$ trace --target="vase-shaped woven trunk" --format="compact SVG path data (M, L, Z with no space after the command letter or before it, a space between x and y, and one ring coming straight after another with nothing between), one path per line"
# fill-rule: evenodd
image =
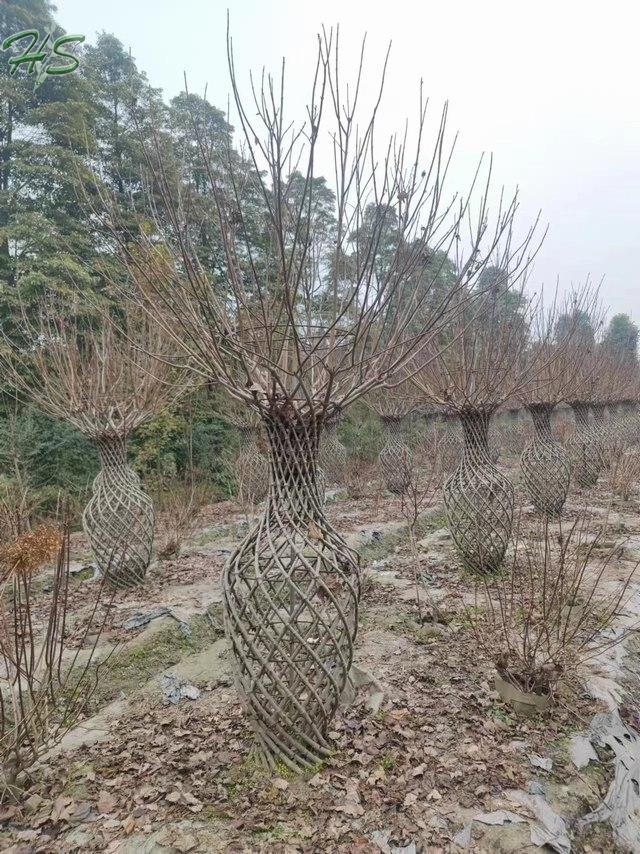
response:
M423 419L424 431L422 437L422 441L423 449L429 459L434 461L438 451L439 443L439 428L438 417L435 412L423 413Z
M115 587L132 587L143 582L151 557L154 528L154 511L151 499L141 486L139 477L127 463L126 454L126 440L121 436L102 436L97 442L102 467L93 484L93 494L83 513L83 528L89 540L98 569L106 578L107 583Z
M393 494L400 496L406 493L411 483L413 459L413 455L410 449L403 439L401 418L393 416L383 416L381 420L384 428L385 438L385 444L379 455L379 462L381 471L386 488Z
M510 408L505 415L505 430L507 446L510 452L517 452L519 441L521 434L519 413L518 409Z
M505 440L510 453L521 455L527 443L527 431L526 424L520 416L520 410L511 407L506 414L505 435Z
M614 452L614 438L610 423L607 419L606 410L606 405L601 403L597 403L591 405L592 421L592 429L600 444L602 468L607 468L610 464L612 456Z
M462 453L463 443L462 428L457 414L444 413L439 432L439 445L443 469L446 471L452 471L459 462Z
M636 402L631 400L624 400L619 403L615 416L614 421L616 433L616 446L622 450L625 450L638 443L638 439L640 435L640 425L638 417L638 406Z
M490 459L495 465L499 461L501 448L501 442L500 431L495 422L495 419L491 419L488 430L488 446Z
M356 631L360 581L359 563L357 556L327 521L317 485L318 432L315 425L309 425L288 412L271 414L265 425L270 447L271 476L264 514L230 559L224 571L223 588L226 633L233 653L239 693L252 723L260 753L270 769L280 760L293 769L309 768L330 754L330 746L327 734L348 677Z
M523 452L521 459L521 468L525 487L536 510L547 517L553 518L560 515L567 497L570 481L570 464L568 454L561 445L553 439L551 424L551 415L554 405L541 403L527 406L531 415L534 428L534 439Z
M596 484L599 476L604 467L604 448L598 435L589 422L589 405L581 402L572 402L570 406L574 414L575 424L575 430L568 442L568 448L571 461L572 474L577 484L582 488L590 488Z
M473 411L463 413L461 417L464 439L464 449L459 465L444 484L444 499L451 535L465 565L477 573L493 573L500 567L510 540L514 513L514 492L512 484L492 463L488 443L489 413Z
M258 445L258 438L259 430L255 427L246 426L240 428L241 442L241 448L236 460L236 467L238 487L238 497L242 505L253 505L263 500L267 493L269 481L269 462L265 455L260 452Z
M340 440L337 432L338 424L334 421L327 425L321 437L319 455L319 462L325 476L327 483L334 484L339 484L343 482L347 461L347 452L345 446Z

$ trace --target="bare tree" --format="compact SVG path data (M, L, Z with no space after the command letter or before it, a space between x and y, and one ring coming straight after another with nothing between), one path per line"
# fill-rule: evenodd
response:
M595 485L601 472L606 464L604 445L598 431L594 430L589 420L589 414L593 405L598 402L598 384L605 354L600 344L604 322L604 311L600 303L595 303L583 311L578 307L562 320L576 327L571 342L571 349L575 351L574 359L579 368L573 383L573 395L567 401L573 411L575 422L575 433L570 437L567 445L571 460L573 478L580 487L587 488Z
M521 388L519 397L531 416L534 428L533 440L523 451L521 461L523 481L536 510L546 516L556 517L562 512L569 488L571 471L569 455L552 436L551 415L556 405L562 400L574 397L575 384L581 370L581 348L572 346L572 337L580 332L578 318L593 311L597 301L597 294L587 285L571 293L564 305L559 306L556 297L549 308L540 302L532 326L532 339L525 358L533 364L528 380ZM569 322L558 323L559 318L569 318Z
M426 466L422 467L414 466L410 472L410 480L401 497L401 512L407 523L413 574L416 606L421 624L427 619L436 623L441 615L430 593L428 586L421 582L419 573L418 523L422 514L435 503L441 484L441 472L439 466L439 457L433 456ZM428 608L427 612L423 612L423 597Z
M240 448L234 460L234 471L239 502L247 513L252 512L257 504L267 496L270 475L268 459L264 452L266 441L262 427L262 420L256 412L247 408L243 403L223 392L217 407L218 417L235 427L240 437Z
M490 226L489 192L491 168L477 174L468 197L444 197L452 150L446 135L446 107L436 123L433 145L427 150L427 105L420 92L414 142L408 129L378 148L376 130L382 100L386 60L373 106L363 105L364 46L354 83L347 86L341 70L337 32L325 31L318 38L316 64L304 123L297 125L287 115L283 72L280 83L266 75L251 84L251 98L242 96L229 40L231 85L243 140L242 154L230 150L220 157L194 115L193 137L215 204L222 249L219 270L207 272L196 256L184 218L190 203L190 183L177 184L166 170L160 133L145 140L156 194L155 231L143 230L134 237L115 227L111 231L136 281L148 276L137 296L151 317L183 350L196 374L219 383L229 394L259 414L269 443L271 478L264 515L229 560L223 577L226 630L233 650L241 695L247 705L263 757L272 768L279 759L294 768L309 767L330 754L327 730L348 677L356 631L360 581L359 559L327 521L318 481L318 444L325 423L362 396L389 383L428 344L437 352L437 336L472 296L473 287L488 259L506 241L514 267L526 264L531 231L516 249L508 240L518 202L500 203ZM331 240L318 238L327 225L316 216L320 199L315 164L326 141L331 145L334 167ZM258 214L243 177L249 173L261 196ZM451 282L442 287L440 267L447 261L456 268ZM254 238L257 218L261 239Z
M497 431L499 436L497 440L507 453L520 457L524 449L530 440L532 432L527 414L521 406L518 400L514 399L506 403L497 414L496 418L499 422Z
M365 400L370 409L378 415L383 426L384 444L378 458L380 468L385 486L393 495L403 496L412 485L413 465L413 454L403 436L403 421L415 407L415 394L412 394L412 387L406 379L393 389L382 388L370 393Z
M23 313L19 338L5 341L9 346L0 353L0 358L16 388L51 415L67 421L96 443L102 467L94 481L92 496L83 513L83 525L99 569L113 586L126 587L142 583L150 560L153 541L154 513L152 502L127 460L127 440L134 430L172 403L186 388L185 374L178 376L172 367L169 341L160 328L133 304L119 308L117 316L103 308L92 318L79 314L76 306L66 305L48 297L41 305L38 319L33 320Z
M637 631L637 622L625 630L613 630L621 609L628 602L637 572L637 564L613 581L609 576L610 567L619 557L620 545L605 549L601 534L593 539L590 519L584 512L571 524L551 530L549 518L540 519L540 536L530 540L518 527L515 537L513 555L502 575L485 579L476 589L475 607L466 609L480 649L494 661L499 680L516 689L516 698L523 692L530 696L519 699L535 705L537 700L550 700L559 679L577 674L581 665L624 640L629 633Z
M338 435L338 427L343 417L342 413L337 411L333 417L326 420L319 446L319 465L325 473L328 483L339 484L344 482L348 457L347 450Z
M499 568L510 539L514 510L514 493L512 484L494 465L489 446L489 425L494 412L525 384L534 367L525 360L531 316L536 303L524 293L526 267L510 270L508 259L494 266L491 287L483 293L479 301L458 315L439 343L439 353L428 353L423 365L424 353L416 360L419 368L412 379L423 400L434 402L460 418L464 437L464 450L458 466L444 484L444 497L451 534L465 565L476 572L494 572Z
M28 783L28 769L78 722L108 663L110 654L95 665L95 655L109 612L110 597L104 595L104 579L95 585L86 625L81 631L78 648L69 649L70 576L69 571L69 520L66 515L60 525L44 524L5 543L0 548L0 667L3 673L0 688L0 802L17 799ZM34 576L48 562L54 563L49 595L45 602L40 601Z
M459 463L463 447L463 436L461 424L457 413L445 410L440 413L440 421L437 432L438 440L438 446L441 458L443 471L450 473L454 470Z
M611 467L629 446L634 443L637 413L636 404L640 380L637 360L606 346L606 342L600 343L599 365L591 408L593 422L592 428L603 447L606 467Z

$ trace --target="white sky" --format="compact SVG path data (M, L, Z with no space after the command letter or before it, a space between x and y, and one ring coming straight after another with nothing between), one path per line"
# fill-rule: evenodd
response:
M57 19L67 31L84 33L90 42L101 29L115 34L131 52L154 86L161 87L168 98L180 92L186 70L190 89L201 93L208 84L208 98L225 110L229 91L225 44L226 10L230 9L237 68L245 81L249 69L279 71L282 56L287 56L287 85L291 101L301 112L313 69L315 35L321 25L340 23L343 58L355 57L360 37L367 31L372 92L378 63L391 39L392 49L383 113L390 129L415 115L417 86L421 77L435 108L450 100L449 129L460 131L459 168L451 177L463 189L471 161L483 152L493 152L496 180L511 190L520 186L522 220L533 219L540 208L550 231L536 262L532 283L553 286L558 276L563 286L582 281L589 273L596 282L604 275L603 298L613 312L627 311L640 320L640 294L636 264L640 226L640 109L638 67L639 6L632 0L610 0L605 4L582 0L454 0L447 3L401 0L323 0L108 0L57 0Z

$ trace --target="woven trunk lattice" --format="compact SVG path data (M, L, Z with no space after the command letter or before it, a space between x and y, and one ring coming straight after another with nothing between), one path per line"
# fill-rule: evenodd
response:
M606 418L606 405L601 403L591 405L591 409L593 422L592 429L599 442L602 456L602 468L608 467L614 450L614 442L615 438L610 424Z
M527 423L520 417L519 410L513 408L508 410L506 415L505 432L505 443L508 451L514 454L522 454L528 442L529 436L528 437Z
M572 401L571 406L575 420L575 430L568 442L568 447L572 469L572 474L579 486L583 488L589 488L595 485L604 466L604 449L599 437L589 423L589 404Z
M488 440L487 438L490 459L492 463L496 464L500 458L500 444L501 446L500 432L493 420L490 421L488 432Z
M320 465L324 473L327 483L339 484L343 481L347 462L347 452L345 447L339 438L337 433L338 423L332 422L324 430L320 441L319 460Z
M437 413L423 413L423 420L424 427L423 438L423 447L429 458L435 457L439 448L439 425Z
M151 499L142 488L138 476L128 464L126 458L126 440L120 436L104 436L96 440L101 461L101 470L93 482L93 494L83 513L83 528L89 540L98 568L110 585L118 587L131 587L141 583L144 579L151 555L154 529L154 511Z
M446 471L451 471L459 462L463 446L463 442L462 431L460 421L457 415L446 413L443 418L439 433L439 442L443 466Z
M531 415L534 427L534 439L524 451L521 458L521 466L524 484L536 510L547 517L556 517L561 514L568 492L570 481L570 465L568 455L562 446L553 439L551 424L551 414L554 408L552 404L535 404L527 407Z
M393 416L383 416L381 420L384 428L385 438L385 444L379 455L379 463L385 485L389 492L399 496L406 493L411 483L413 458L411 450L403 440L402 434L401 419Z
M613 429L615 433L615 443L616 451L620 453L638 443L639 432L638 415L638 409L637 404L633 401L621 401L613 417Z
M512 484L492 463L488 443L489 414L482 412L468 412L460 414L465 442L462 457L457 468L444 484L444 499L451 535L465 565L479 573L495 572L501 565L511 536L514 508L514 492Z
M358 558L326 519L316 483L318 438L316 429L282 414L273 414L265 423L270 449L271 478L263 517L234 553L225 569L223 586L226 630L235 660L238 689L250 717L260 751L268 766L275 769L278 759L294 769L310 767L330 754L327 732L348 679L356 630L360 582Z
M238 495L240 502L244 505L253 505L263 500L267 493L269 481L269 464L265 455L260 452L257 442L259 431L256 427L245 426L239 428L241 437L241 448L236 460L236 466L238 486Z

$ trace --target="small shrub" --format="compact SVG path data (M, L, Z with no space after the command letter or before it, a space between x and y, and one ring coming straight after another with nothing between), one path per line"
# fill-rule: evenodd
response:
M507 681L526 693L551 694L560 676L576 673L581 663L623 639L627 632L616 634L613 640L607 632L626 597L628 588L636 570L635 566L623 582L616 582L607 577L607 569L619 553L619 545L603 551L601 537L588 537L586 519L582 515L566 532L562 526L555 536L548 522L541 523L540 538L528 542L517 533L511 561L499 577L485 577L476 587L475 607L465 609L479 646L494 663L499 674Z
M67 514L62 526L43 525L2 546L0 557L3 573L0 589L0 774L0 801L15 800L28 782L28 770L44 751L60 740L68 730L76 724L96 686L106 660L89 675L89 670L109 609L105 610L105 617L97 617L103 584L94 587L96 598L78 648L68 657L68 653L69 527ZM54 556L56 560L45 609L41 600L36 603L37 591L32 582L34 572ZM80 664L77 656L90 638L89 651Z
M176 479L165 484L155 493L154 500L157 514L158 548L158 558L165 559L178 555L184 540L192 536L200 520L203 507L209 497L207 487L201 483L190 483Z
M370 485L375 475L374 466L361 458L349 457L346 464L343 479L344 486L350 499L357 500L371 494L371 489Z
M4 581L14 575L22 576L31 575L47 563L53 560L60 549L61 541L61 535L58 528L49 524L42 524L32 531L25 532L12 541L0 546L0 580Z

